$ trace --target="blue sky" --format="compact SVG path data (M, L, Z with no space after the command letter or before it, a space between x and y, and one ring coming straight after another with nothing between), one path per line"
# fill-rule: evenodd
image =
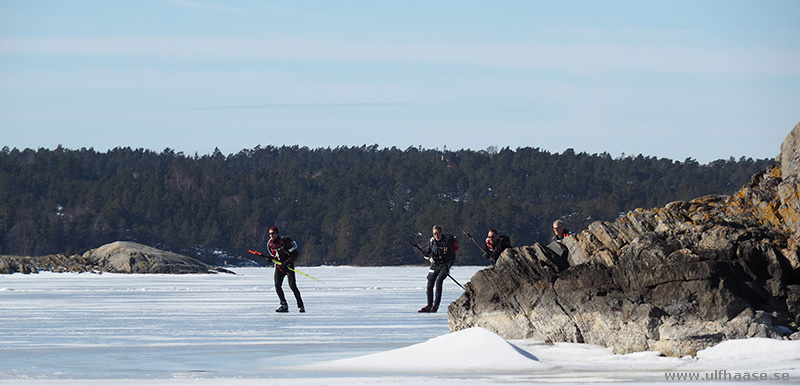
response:
M93 148L101 152L118 146L208 154L218 147L225 155L260 145L324 147L368 145L481 150L490 147L537 147L557 154L571 147L577 152L656 156L678 160L693 158L702 163L733 157L769 158L776 156L783 138L800 120L800 0L724 1L264 1L156 0L126 1L0 1L0 146L23 148Z

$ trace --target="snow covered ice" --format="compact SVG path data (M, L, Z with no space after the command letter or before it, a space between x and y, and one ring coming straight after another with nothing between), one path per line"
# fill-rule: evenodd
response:
M479 327L449 334L445 308L434 314L416 313L425 302L425 267L297 267L325 283L297 276L308 313L298 313L285 283L290 308L288 315L273 312L278 304L272 283L272 268L235 268L236 275L168 275L76 274L0 275L0 384L61 385L147 384L282 385L419 384L431 385L510 384L592 384L614 382L687 384L704 380L735 381L734 376L765 376L758 384L798 384L800 380L800 342L759 339L729 341L700 352L696 358L667 358L652 352L616 355L606 348L582 344L557 343L552 345L526 340L508 341ZM480 267L456 267L451 274L463 285ZM452 302L463 292L449 279L444 286L443 303Z

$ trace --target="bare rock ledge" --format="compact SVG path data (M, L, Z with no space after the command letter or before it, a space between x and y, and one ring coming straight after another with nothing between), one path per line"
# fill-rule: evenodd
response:
M800 244L800 127L799 123L785 139L776 165L752 177L751 182L731 196L705 196L686 202L673 202L662 208L636 209L613 222L595 222L579 234L566 238L561 245L537 245L508 249L495 265L477 272L467 285L465 293L448 307L448 318L451 331L480 326L509 339L534 339L549 342L576 342L602 345L623 353L653 350L669 356L694 355L697 351L729 339L760 337L787 339L800 337L797 331L800 320L800 260L797 255Z

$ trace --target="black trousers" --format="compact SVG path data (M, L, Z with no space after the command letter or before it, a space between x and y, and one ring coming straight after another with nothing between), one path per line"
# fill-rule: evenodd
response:
M281 304L287 304L286 299L282 287L284 277L287 277L289 286L293 293L297 301L297 307L303 307L303 303L300 292L296 284L295 272L284 266L276 265L274 277L275 288Z
M442 293L442 286L445 279L449 273L449 266L442 264L432 264L427 275L427 290L426 292L428 305L432 305L438 307L441 301ZM434 296L434 286L436 287L435 292L435 299Z

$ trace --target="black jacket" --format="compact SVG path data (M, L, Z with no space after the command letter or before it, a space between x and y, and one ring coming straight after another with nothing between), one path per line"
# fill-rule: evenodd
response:
M490 239L488 237L485 241L485 248L484 257L493 261L496 261L500 256L503 251L511 246L509 237L504 235L500 235L498 240L497 245L492 244Z
M431 237L425 252L425 255L433 258L435 263L439 265L445 265L449 266L453 264L455 260L455 253L458 249L458 243L455 236L448 234L442 234L442 241L438 241L433 237Z
M563 229L563 231L559 234L554 234L551 239L551 242L555 241L559 242L565 238L565 237L573 235L573 233L567 229Z
M282 263L291 263L298 257L298 247L296 242L289 237L280 237L275 240L270 239L267 243L267 249L272 258L281 262Z

